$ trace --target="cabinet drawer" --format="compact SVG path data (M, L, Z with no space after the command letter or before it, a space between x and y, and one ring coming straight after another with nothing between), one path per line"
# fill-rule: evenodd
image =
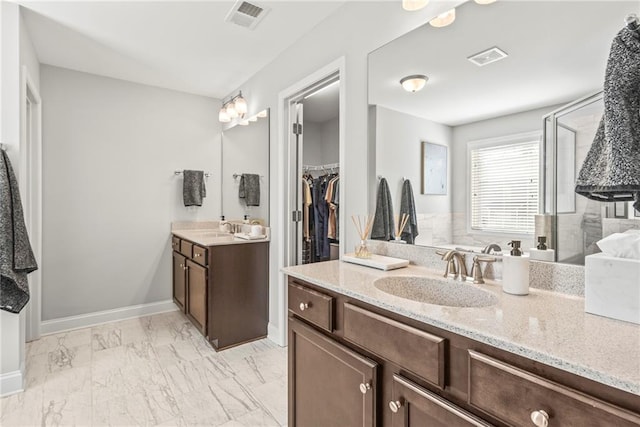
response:
M308 288L299 285L294 282L289 282L288 306L289 310L297 316L306 320L330 332L333 330L333 312L334 298Z
M180 251L184 256L188 258L192 258L192 252L193 244L185 240L180 240Z
M175 251L180 251L180 240L178 237L172 236L172 249Z
M575 390L543 378L475 351L469 349L469 378L468 403L473 406L509 424L518 426L535 425L531 419L535 416L541 418L548 417L548 424L552 426L600 426L609 425L619 427L640 425L640 417L627 411Z
M350 304L344 303L344 338L396 364L441 388L445 387L445 339Z
M207 266L208 262L207 253L207 249L203 247L197 245L193 245L193 260L197 263L204 266Z
M400 375L393 374L392 400L386 404L392 412L392 427L423 426L458 426L491 427L489 424L451 403Z

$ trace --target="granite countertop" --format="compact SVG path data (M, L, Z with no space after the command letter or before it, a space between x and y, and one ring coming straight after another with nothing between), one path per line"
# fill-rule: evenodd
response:
M372 305L475 340L640 396L640 326L590 314L584 312L584 298L548 291L531 288L529 296L516 296L503 293L499 284L488 282L484 285L471 285L495 294L498 301L495 305L477 308L466 308L442 306L418 302L398 297L377 289L373 283L375 279L391 276L427 276L444 280L440 272L413 265L400 269L386 272L339 261L331 261L284 268L284 273L347 296L353 297Z
M218 222L212 221L210 222L177 222L172 224L171 233L175 236L203 246L216 246L236 244L242 244L266 242L270 241L270 227L264 227L265 238L249 240L237 237L230 233L226 233L219 230Z

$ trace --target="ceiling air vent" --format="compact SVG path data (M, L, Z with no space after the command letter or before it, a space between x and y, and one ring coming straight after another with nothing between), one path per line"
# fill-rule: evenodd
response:
M256 28L256 27L268 13L270 9L265 7L256 5L243 0L239 0L234 5L225 18L225 22L229 22L252 30Z
M476 65L481 67L491 63L496 62L505 58L509 55L497 47L493 47L486 50L473 55L467 58L471 62Z

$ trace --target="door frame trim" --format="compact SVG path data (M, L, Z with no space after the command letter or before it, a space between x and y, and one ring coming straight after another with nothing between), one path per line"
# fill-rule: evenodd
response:
M42 297L41 293L42 285L42 100L37 86L31 76L27 67L24 64L21 68L20 104L20 169L19 173L21 186L20 191L24 196L23 205L30 205L26 211L31 213L25 219L28 225L31 244L39 269L29 275L30 300L26 308L26 324L25 337L26 341L32 341L41 337ZM28 122L33 130L35 121L35 134L27 129L27 101L32 103L32 120ZM32 135L29 141L27 135Z
M336 73L339 77L339 97L340 101L339 110L339 154L340 174L344 174L346 110L346 58L342 56L278 93L278 116L277 161L284 163L279 167L275 167L270 170L277 170L276 190L277 229L282 231L278 233L277 239L280 244L276 249L277 271L275 294L271 293L275 299L275 304L270 305L276 309L277 315L277 324L269 323L269 338L283 347L287 344L287 298L286 275L281 272L282 268L289 266L289 221L290 217L288 211L289 195L287 178L290 174L288 157L289 137L288 127L289 121L289 109L290 101L310 87ZM345 192L341 191L339 197L339 202L344 213L345 199ZM345 221L343 215L339 219L339 228L344 231ZM340 257L344 252L344 245L340 244Z

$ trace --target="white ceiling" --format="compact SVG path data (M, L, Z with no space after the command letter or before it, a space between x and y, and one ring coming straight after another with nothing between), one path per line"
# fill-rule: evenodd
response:
M322 123L337 118L339 115L339 80L329 85L310 95L309 95L303 100L304 112L304 121L309 121L318 123Z
M501 1L484 6L469 2L458 8L456 21L451 26L438 29L425 25L373 52L369 57L369 103L379 105L451 126L570 101L602 88L606 63L612 39L623 26L623 20L628 13L640 11L640 1ZM472 64L465 58L495 45L508 53L510 57L480 68ZM430 80L421 92L411 93L404 91L399 84L400 78L414 74L427 74Z
M343 4L344 0L249 1L254 4L272 9L254 31L223 21L235 1L123 1L72 1L60 2L56 1L34 2L22 0L17 2L24 7L23 15L41 63L130 81L219 98L226 96L274 59L283 51Z

